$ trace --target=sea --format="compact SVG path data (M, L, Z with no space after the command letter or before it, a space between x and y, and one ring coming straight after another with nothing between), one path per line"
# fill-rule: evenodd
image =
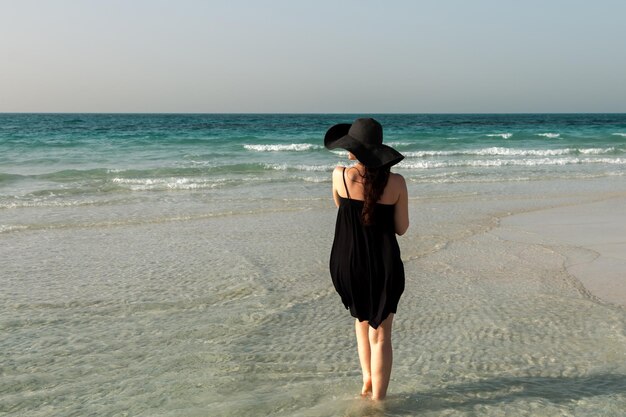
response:
M158 203L175 195L204 196L214 199L244 197L292 197L327 187L329 173L342 159L342 151L327 151L323 145L324 132L334 123L351 123L358 115L207 114L0 114L0 208L19 213L21 209L88 205L115 206L129 201ZM430 184L471 182L520 181L557 177L576 178L623 175L626 164L626 114L557 114L403 115L370 115L383 123L385 142L402 153L406 159L396 168L412 183ZM36 222L13 219L3 218L1 231L54 226L50 220L40 219Z
M563 268L566 252L499 240L489 232L503 217L537 209L602 200L626 191L626 114L16 114L0 113L0 416L138 416L533 415L626 416L626 314L624 308L594 298ZM395 358L389 398L382 406L358 398L360 375L351 319L333 290L327 267L335 216L330 177L334 166L349 164L346 151L324 149L323 138L329 126L371 116L383 125L385 142L406 156L393 170L405 177L409 190L412 227L400 241L407 272L407 288L394 323Z

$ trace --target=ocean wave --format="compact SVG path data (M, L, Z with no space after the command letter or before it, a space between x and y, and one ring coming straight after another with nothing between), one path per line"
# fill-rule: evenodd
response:
M621 133L617 132L619 133L614 133L611 135L617 136L626 137L626 133Z
M0 233L7 233L21 230L25 230L29 227L25 225L8 225L0 224Z
M316 183L323 183L330 182L332 181L331 177L327 176L319 177L312 177L308 176L310 177L304 177L298 178L305 182Z
M550 149L541 150L531 149L526 150L521 149L498 147L482 148L482 149L459 151L429 151L405 152L404 156L408 158L423 158L434 157L457 156L548 156L574 155L581 154L595 155L610 154L617 152L616 147L606 148L594 148L580 149L576 148Z
M28 199L34 195L32 193L25 197L13 199L6 201L0 202L0 209L36 208L45 207L53 207L58 208L87 206L102 205L111 203L111 201L90 200L92 199L84 200L69 200L67 199L63 200L55 199L59 196L49 191L45 191L48 195L47 198L40 198Z
M270 170L285 171L299 171L322 172L328 172L333 170L336 165L307 165L297 164L293 165L284 163L285 164L264 164L265 168Z
M619 150L614 147L610 147L612 148L596 148L580 149L576 150L581 154L591 155L595 155L610 154L618 152L618 151Z
M398 166L406 169L425 169L469 167L484 167L523 166L531 167L544 166L557 166L581 164L597 164L620 165L626 165L626 158L577 158L572 157L568 158L549 158L527 159L508 159L478 160L450 161L443 162L435 161L402 161Z
M0 171L0 184L4 183L8 183L16 181L18 181L24 178L23 176L17 174L1 173Z
M103 168L96 168L92 169L67 169L58 171L54 171L40 174L30 175L28 177L57 182L68 182L86 180L93 180L106 178L110 170Z
M320 149L324 146L319 145L303 143L294 143L292 144L264 144L266 145L258 144L244 144L243 147L247 150L258 152L271 152L292 151L298 152L311 150L316 149Z
M451 156L457 156L469 154L461 151L460 151L417 151L413 152L403 152L404 158L423 158L430 157Z
M587 173L573 173L569 172L565 173L560 173L557 170L548 176L544 173L531 173L528 175L509 175L503 176L499 174L489 175L482 174L478 175L469 175L465 174L457 175L447 175L449 174L434 175L407 176L406 180L412 183L423 184L478 183L492 183L515 182L525 182L537 180L554 179L594 179L608 177L621 177L626 175L623 171L600 172L591 174Z
M488 134L485 136L490 137L500 137L504 139L508 139L512 137L513 134L511 133L499 133L495 134Z
M560 134L558 133L540 133L536 135L548 138L559 138L560 136Z
M394 141L390 141L392 142L385 142L386 145L393 147L397 147L410 146L414 145L414 143L406 142Z
M188 178L126 178L121 178L117 177L112 179L113 183L126 187L133 191L171 190L185 190L208 189L218 188L240 182L234 179L222 178L210 179Z

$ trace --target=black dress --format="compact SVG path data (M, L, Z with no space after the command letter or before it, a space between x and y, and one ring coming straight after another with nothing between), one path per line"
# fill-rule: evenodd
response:
M361 321L368 321L370 326L377 328L391 313L395 313L400 297L403 292L405 279L404 270L396 237L394 221L394 205L376 203L374 214L374 221L372 225L363 225L361 218L364 201L351 199L345 181L345 167L343 177L347 198L340 197L335 233L330 259L330 272L334 286L346 308L350 310L352 316Z

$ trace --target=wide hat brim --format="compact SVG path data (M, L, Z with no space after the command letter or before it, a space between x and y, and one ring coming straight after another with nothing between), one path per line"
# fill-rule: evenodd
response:
M324 139L324 144L327 149L332 149L341 148L350 152L364 165L369 168L379 168L385 166L393 166L405 158L402 154L391 147L383 144L374 144L364 143L360 140L348 134L352 124L342 123L332 126L327 132Z

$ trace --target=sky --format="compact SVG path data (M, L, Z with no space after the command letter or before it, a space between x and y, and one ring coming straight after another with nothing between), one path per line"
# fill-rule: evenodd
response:
M309 1L289 0L202 0L90 0L0 0L0 112L185 112L208 113L464 113L553 112L626 112L626 2L622 0L465 0Z

